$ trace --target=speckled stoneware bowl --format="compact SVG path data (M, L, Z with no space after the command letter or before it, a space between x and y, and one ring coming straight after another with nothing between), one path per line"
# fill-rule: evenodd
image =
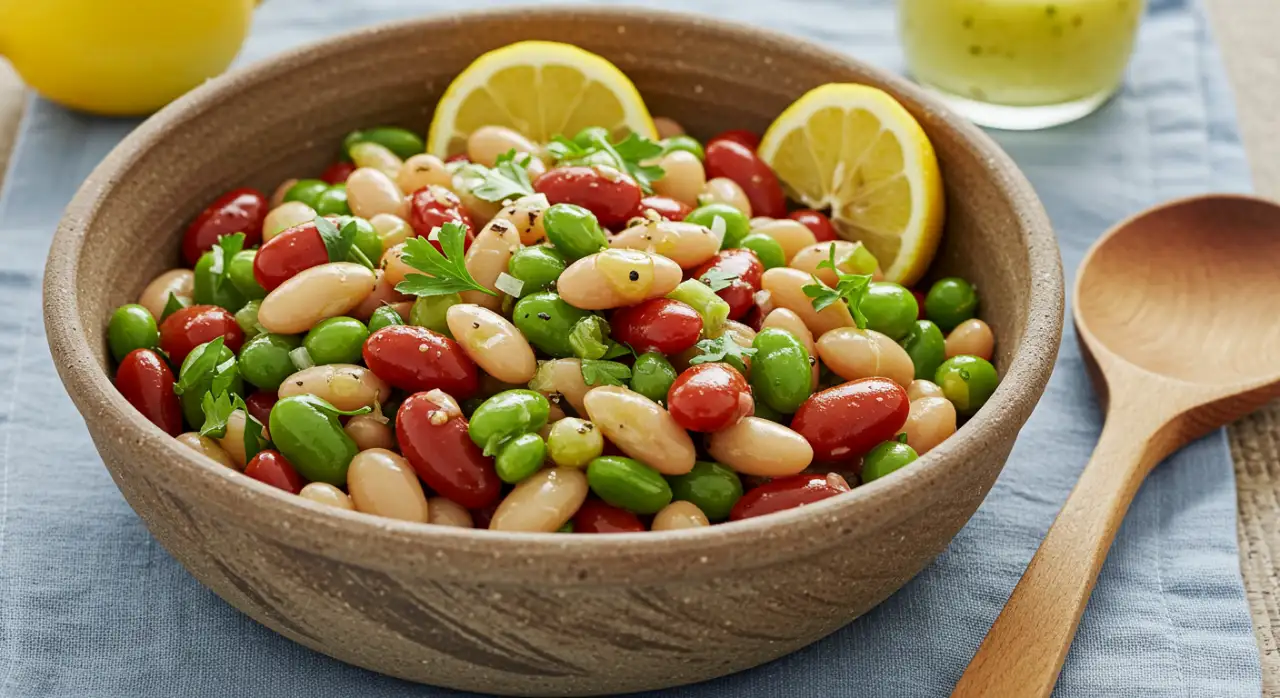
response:
M365 30L235 72L209 83L148 120L105 159L71 203L53 244L45 279L47 336L59 371L116 483L159 541L197 578L234 606L287 637L344 661L418 682L507 694L599 694L673 686L724 675L775 659L833 632L892 594L943 550L986 495L1047 382L1059 343L1064 303L1059 255L1047 218L1029 183L995 143L902 80L795 38L694 17L636 10L575 8L487 12L419 20ZM934 273L957 273L975 281L983 293L982 314L995 330L1002 384L987 405L952 438L905 470L822 503L766 517L691 531L604 536L500 533L410 524L327 508L277 490L197 456L142 418L112 387L104 327L112 307L133 300L151 277L176 262L183 225L222 191L245 183L269 191L284 178L317 172L331 159L342 136L356 127L394 122L425 131L433 106L452 77L483 51L533 37L571 42L610 58L633 79L654 114L673 116L699 137L732 127L761 131L794 99L821 82L852 81L877 85L897 95L922 123L940 155L948 196L947 234Z

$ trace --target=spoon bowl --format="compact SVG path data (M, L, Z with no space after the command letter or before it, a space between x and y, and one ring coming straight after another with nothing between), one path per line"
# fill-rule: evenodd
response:
M1124 221L1103 235L1084 257L1077 275L1073 305L1077 333L1106 417L1099 443L1078 482L956 688L952 698L1004 697L1047 698L1051 693L1102 565L1126 511L1144 478L1156 464L1183 445L1250 412L1280 394L1280 322L1274 312L1280 296L1280 205L1250 196L1211 195L1170 202Z

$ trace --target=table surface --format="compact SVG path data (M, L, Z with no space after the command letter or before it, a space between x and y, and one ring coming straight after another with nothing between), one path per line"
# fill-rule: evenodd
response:
M1280 557L1280 400L1229 427L1229 439L1237 473L1240 562L1261 656L1264 698L1280 698L1280 574L1275 561ZM1274 130L1275 114L1280 113L1280 41L1280 11L1273 0L1205 0L1236 94L1240 123L1258 194L1280 198L1280 135ZM7 165L24 103L24 89L6 65L0 67L0 174Z

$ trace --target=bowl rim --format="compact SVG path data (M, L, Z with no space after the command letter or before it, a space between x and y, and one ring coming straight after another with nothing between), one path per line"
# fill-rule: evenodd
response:
M407 556L422 558L437 576L476 581L478 565L490 579L555 579L560 582L634 581L642 577L668 579L676 568L687 578L716 572L724 561L736 568L757 568L810 554L847 536L881 528L895 520L893 501L915 498L954 463L981 457L988 440L1008 418L1023 423L1044 390L1056 359L1064 317L1064 283L1060 256L1048 217L1028 180L1009 157L989 136L901 77L802 37L696 14L626 7L542 6L476 10L386 22L318 40L243 66L205 83L153 115L121 141L90 174L65 211L51 244L43 288L46 332L59 374L79 411L134 448L158 448L154 460L168 460L169 469L148 474L148 479L198 481L211 502L235 516L239 526L271 527L274 539L294 549L314 552L358 566L384 568L403 565ZM840 496L771 515L695 529L600 536L482 531L398 521L325 506L277 489L201 457L146 420L118 392L91 352L79 316L78 266L88 228L113 186L144 159L151 147L249 86L260 85L310 64L316 56L350 50L445 26L548 15L697 27L749 45L780 45L862 73L879 82L917 114L928 114L971 146L1011 201L1026 243L1031 283L1021 344L990 401L960 431L911 466ZM485 561L476 565L464 564L477 556Z

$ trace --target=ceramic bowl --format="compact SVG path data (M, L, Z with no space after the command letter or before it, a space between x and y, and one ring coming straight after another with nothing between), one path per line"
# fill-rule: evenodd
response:
M346 662L418 682L494 693L582 695L670 687L728 674L780 657L832 633L892 594L943 550L983 500L1046 384L1060 343L1064 288L1058 252L1046 214L1023 174L989 138L901 79L796 38L695 17L639 10L575 8L497 11L429 18L367 29L280 56L214 80L153 116L117 147L91 175L70 205L52 246L45 282L46 333L61 376L117 486L157 539L199 580L237 608L286 637ZM910 467L842 496L767 517L691 531L602 536L500 533L412 524L330 509L277 490L195 455L146 421L112 387L104 327L113 307L133 300L150 278L176 262L184 224L221 192L245 184L269 191L282 179L320 172L345 133L357 127L394 122L424 131L445 85L477 55L513 41L537 38L571 42L608 57L633 79L654 114L672 116L701 138L730 127L762 131L792 100L822 82L849 81L873 84L895 94L920 121L937 148L947 189L947 233L933 272L971 278L983 292L981 314L995 330L1002 383L987 405L953 437Z

